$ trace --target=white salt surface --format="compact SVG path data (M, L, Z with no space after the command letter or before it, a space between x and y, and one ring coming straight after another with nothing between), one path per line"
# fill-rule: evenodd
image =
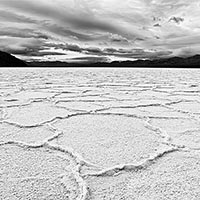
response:
M119 200L123 199L134 200L200 200L200 194L200 78L200 70L156 69L75 69L51 69L47 68L39 69L24 68L20 69L0 69L0 199L13 200L33 200L37 199L46 200L57 200L61 199L78 200Z

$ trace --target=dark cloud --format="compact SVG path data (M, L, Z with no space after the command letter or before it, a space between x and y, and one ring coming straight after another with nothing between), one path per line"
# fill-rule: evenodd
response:
M31 56L38 57L45 56L49 56L64 55L68 55L65 53L55 52L51 51L53 52L49 51L44 52L46 51L39 52L37 51L35 52L27 52L29 53L25 52L27 53L26 56ZM25 55L24 53L23 55Z
M60 49L68 51L81 52L82 52L82 48L77 45L73 44L58 44L53 46L57 49Z
M102 54L102 50L100 48L96 47L87 47L89 48L84 48L81 50L87 54L94 54L99 55L97 54Z
M99 19L94 17L95 16L86 15L82 16L81 14L79 15L74 15L74 13L70 12L60 12L60 10L56 10L50 3L45 3L47 4L40 2L38 5L38 2L23 0L18 1L14 0L1 0L1 4L3 5L12 7L19 10L20 11L39 16L41 16L47 19L53 19L53 20L62 22L63 26L65 24L70 24L72 27L85 30L94 30L110 32L112 33L121 32L118 28L111 23Z
M23 16L25 15L16 14L16 13L4 10L0 10L0 19L3 21L15 22L20 23L38 23L38 22L40 23L41 21L36 20L29 17Z
M49 39L49 36L43 33L35 31L36 30L28 29L20 29L9 27L7 28L2 29L4 30L0 30L0 36L19 37L17 38L34 38L45 39L45 40Z
M164 50L156 51L149 51L142 49L124 49L120 48L120 49L113 48L109 48L101 49L97 47L86 47L86 48L78 46L79 45L69 44L59 44L55 45L51 44L52 46L56 46L56 49L60 49L68 51L72 51L90 55L101 56L114 56L124 58L136 58L134 59L141 58L155 58L167 56L171 55L173 53L170 51L162 51Z
M29 38L11 37L1 38L0 36L0 49L3 51L5 51L12 54L24 55L27 56L33 54L31 53L35 53L40 52L40 51L49 49L49 47L44 45L46 44L46 43L44 39L33 38Z
M105 53L112 54L118 51L114 48L105 48L104 51Z
M154 24L154 27L161 27L161 25L157 23L158 24Z
M180 17L171 17L169 20L169 22L174 22L178 24L179 24L184 21L184 18Z
M79 30L74 31L66 28L61 25L53 24L48 23L50 22L45 22L43 25L43 29L47 31L55 34L56 35L65 37L80 41L91 41L95 40L95 37L93 35L89 34L85 34L78 31Z

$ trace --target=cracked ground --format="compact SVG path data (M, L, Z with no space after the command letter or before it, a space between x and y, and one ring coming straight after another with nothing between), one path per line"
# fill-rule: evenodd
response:
M200 70L162 69L62 69L5 69L0 69L0 200L25 200L29 199L52 200L97 200L106 199L119 200L123 199L130 200L200 200Z

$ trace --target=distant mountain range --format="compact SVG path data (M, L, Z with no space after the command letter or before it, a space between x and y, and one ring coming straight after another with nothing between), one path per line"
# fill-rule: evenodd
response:
M24 67L28 66L25 62L7 53L0 51L0 67Z
M0 51L0 67L24 67L28 66L33 67L186 67L200 67L200 55L196 55L191 57L184 58L178 57L174 57L166 59L145 60L129 61L124 61L122 62L116 61L109 63L101 63L103 62L95 63L72 63L56 61L52 62L25 62L7 53Z
M30 66L58 66L63 67L61 66L72 67L118 67L200 67L200 55L194 55L196 56L188 57L189 58L174 57L166 59L145 60L129 61L124 61L122 62L116 61L109 63L100 62L98 63L69 63L56 61L52 62L32 62L27 64Z

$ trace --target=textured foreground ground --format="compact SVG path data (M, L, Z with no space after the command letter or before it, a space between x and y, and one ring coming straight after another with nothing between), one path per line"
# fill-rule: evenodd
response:
M0 69L0 200L45 200L99 200L103 199L120 200L200 200L200 70L185 70L105 69Z

